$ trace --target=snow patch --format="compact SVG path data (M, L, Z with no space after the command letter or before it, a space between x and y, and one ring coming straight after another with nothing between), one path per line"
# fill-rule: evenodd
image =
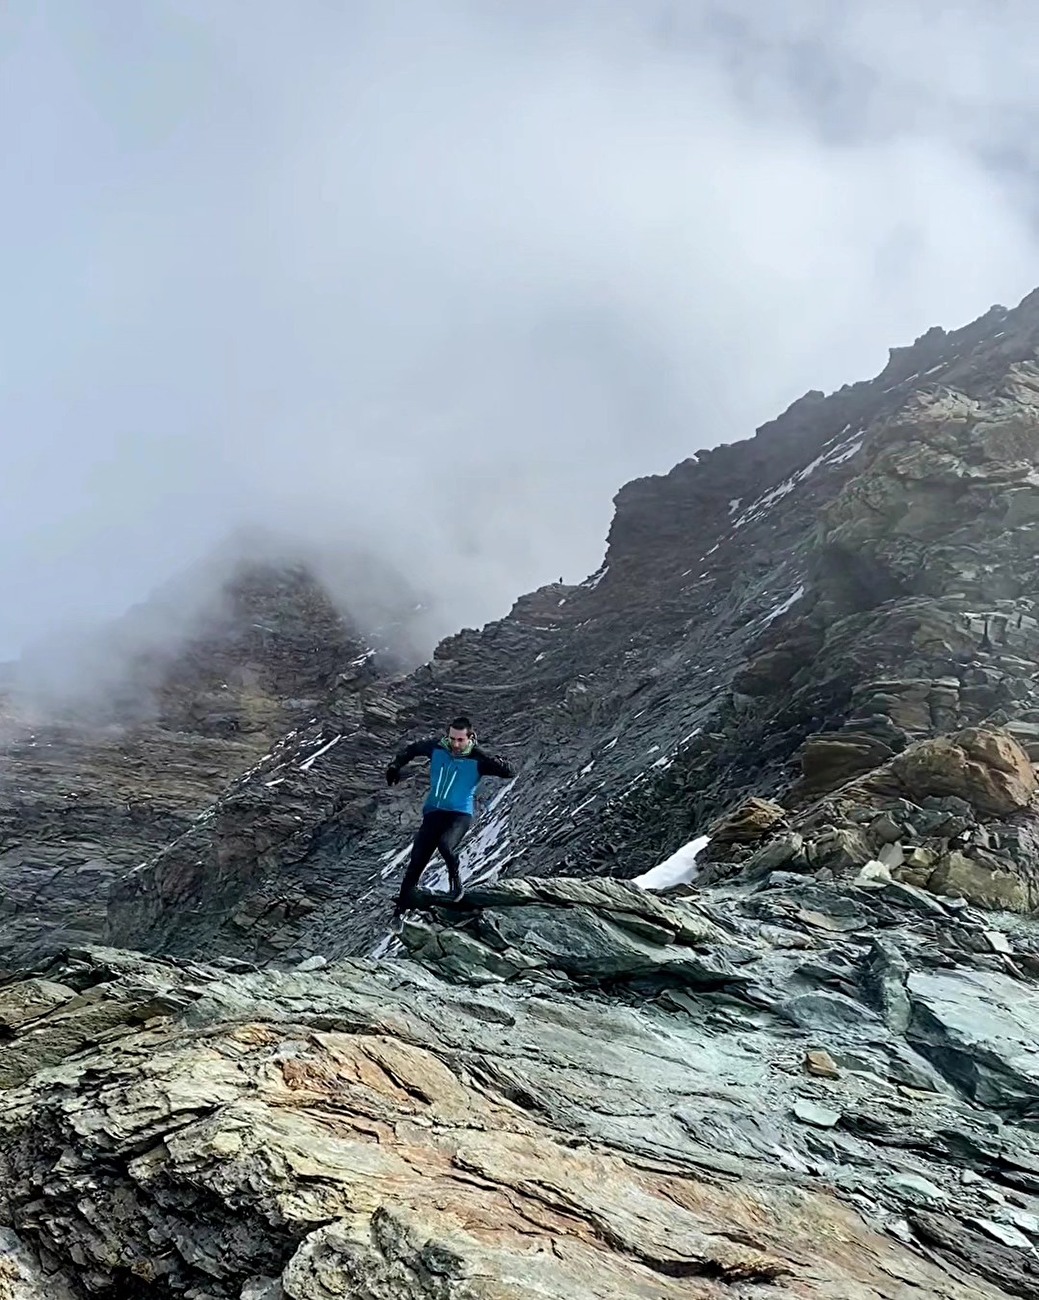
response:
M609 571L609 564L603 566L582 583L581 587L587 590L594 590L603 580Z
M636 775L619 793L616 798L622 798L647 779L647 773L641 772Z
M760 497L747 508L734 522L734 527L738 528L768 512L772 506L794 490L796 484L792 478L786 480Z
M862 440L841 444L831 450L823 452L808 464L775 487L763 494L744 510L734 522L734 527L738 528L753 520L759 519L800 484L807 480L820 466L841 464L861 448Z
M507 831L508 823L507 812L491 819L468 843L464 844L460 859L463 869L463 876L467 879L473 870L484 864L486 859L500 855L508 845L508 836L501 844L503 833Z
M777 605L765 616L763 621L767 625L787 612L795 604L802 599L805 593L804 585L800 585L786 600Z
M371 957L376 960L381 959L387 952L395 936L390 932L372 949Z
M570 816L574 817L580 812L593 803L598 796L598 789L593 794L583 801L572 810Z
M501 787L487 805L485 811L487 813L494 811L500 804L512 788L515 783L515 778L501 786Z
M298 766L303 771L308 771L317 759L326 753L338 743L342 738L342 734L335 737Z
M632 883L645 890L662 890L681 883L689 883L695 880L698 870L696 863L697 857L710 841L710 836L700 836L685 844L669 857L642 875L634 879Z
M836 448L831 452L827 458L829 464L834 465L840 464L850 459L862 449L864 439L858 438L842 449Z
M380 874L385 880L395 869L399 868L410 855L411 849L410 843L395 854L385 867L381 870Z

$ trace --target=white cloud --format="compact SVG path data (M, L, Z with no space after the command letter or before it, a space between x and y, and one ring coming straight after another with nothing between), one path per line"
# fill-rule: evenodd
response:
M266 521L317 544L359 537L435 595L440 631L502 614L518 592L560 575L577 581L599 564L614 491L632 475L665 470L697 448L745 436L809 387L834 387L880 369L887 352L937 323L953 327L1039 283L1034 204L1034 38L1039 32L1031 5L915 1L869 5L542 1L214 5L198 0L157 0L118 17L57 3L23 11L0 78L0 153L8 183L0 226L5 292L0 311L0 423L5 439L0 496L0 654L69 617L113 615L242 523Z

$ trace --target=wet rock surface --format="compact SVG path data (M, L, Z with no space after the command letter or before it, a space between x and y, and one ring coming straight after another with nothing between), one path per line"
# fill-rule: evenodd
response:
M164 961L104 948L84 948L0 989L6 1036L0 1044L0 1218L20 1244L5 1298L170 1296L488 1300L839 1296L852 1300L902 1300L911 1293L955 1300L1039 1295L1035 1263L1039 1234L1039 1070L1033 1038L1039 988L1014 967L1019 937L1007 930L1011 955L995 957L982 941L991 918L972 910L923 914L870 883L822 886L800 877L777 888L734 884L666 900L623 881L531 878L485 887L455 905L426 895L382 960L345 960L311 971Z

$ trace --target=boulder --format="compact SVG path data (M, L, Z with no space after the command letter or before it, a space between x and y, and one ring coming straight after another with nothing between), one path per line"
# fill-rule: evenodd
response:
M1036 790L1036 777L1026 753L1006 731L975 728L961 732L953 738L941 737L922 741L891 760L890 770L904 787L908 797L918 802L929 796L953 795L964 799L981 815L1007 815L1028 807Z
M1032 763L1039 761L1039 722L1010 720L1004 728L1024 750Z
M808 856L811 867L816 870L826 868L839 875L856 871L873 858L868 839L860 830L850 827L836 827L827 829L808 844Z
M877 848L900 841L905 833L903 826L893 817L890 811L885 811L873 819L868 825L868 833L871 843Z
M966 728L955 736L955 742L973 758L1000 772L1018 777L1034 791L1036 781L1032 766L1022 748L1007 731L981 728Z
M753 843L786 822L787 811L777 803L755 797L750 797L741 802L735 809L721 817L711 825L706 832L710 837L712 845Z
M928 732L932 725L932 718L929 704L932 684L928 679L911 680L892 680L872 682L862 687L856 695L860 707L886 715L901 731L912 733Z
M1039 994L1006 975L993 972L911 972L906 985L912 1008L912 1020L906 1034L912 1044L977 1102L1008 1116L1032 1114L1039 1103L1039 1049L1034 1028L1039 1018Z
M976 906L1022 913L1033 911L1039 902L1035 884L1027 880L1011 865L979 850L971 858L958 851L951 851L942 856L927 880L927 888L939 895L964 899Z
M879 766L891 758L895 751L883 740L869 733L849 730L837 733L820 733L811 737L806 741L801 753L802 780L798 787L798 796L822 794L836 789L850 780Z
M939 857L935 850L922 846L913 846L903 852L903 863L891 872L896 879L922 888L926 888Z
M776 870L784 869L791 871L807 868L808 864L804 849L804 838L799 832L791 831L779 835L757 849L743 865L742 872L744 878L753 880L761 878Z

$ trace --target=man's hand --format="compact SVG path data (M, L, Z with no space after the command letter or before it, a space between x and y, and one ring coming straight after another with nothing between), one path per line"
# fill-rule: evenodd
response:
M386 781L389 786L396 785L400 779L400 769L392 763L386 768Z

